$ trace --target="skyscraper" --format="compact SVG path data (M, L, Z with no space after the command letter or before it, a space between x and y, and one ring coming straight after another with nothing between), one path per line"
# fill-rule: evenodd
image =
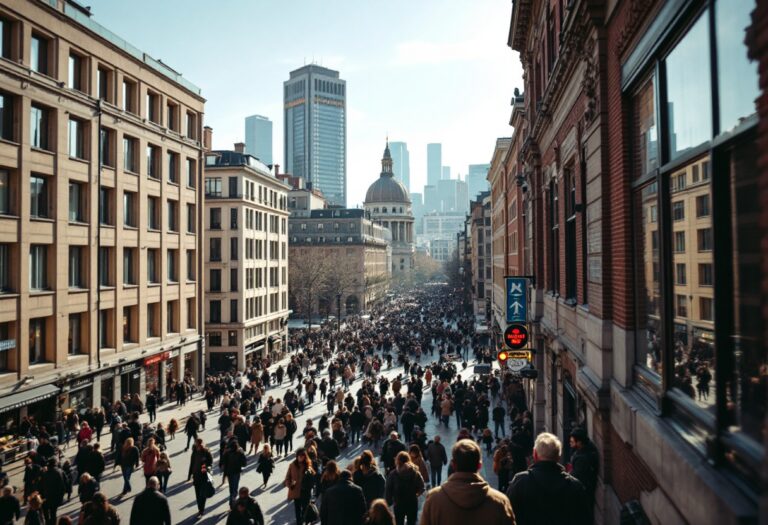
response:
M482 192L489 191L490 187L487 179L487 175L490 168L490 164L473 164L468 166L468 173L466 179L468 190L468 196L470 200L476 199L478 194Z
M442 146L438 143L432 143L427 145L427 185L438 187L438 182L441 178L442 164Z
M451 179L451 170L450 166L442 166L441 179L442 180L447 180Z
M406 142L389 142L393 164L393 170L396 180L400 181L410 193L410 175L409 154Z
M285 171L301 178L322 192L331 205L346 206L346 82L339 77L339 72L312 64L292 71L289 80L284 82L284 157Z
M273 124L271 120L264 116L258 115L253 115L245 118L245 133L246 153L258 158L261 162L267 165L273 164L272 156L273 144Z

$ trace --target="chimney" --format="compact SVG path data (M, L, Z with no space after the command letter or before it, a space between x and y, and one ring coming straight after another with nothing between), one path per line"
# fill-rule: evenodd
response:
M278 164L274 164L274 170L275 176L278 176L280 173L280 165Z
M212 151L212 128L209 126L204 126L203 139L203 149L206 151Z
M238 142L234 144L234 148L237 153L245 153L245 143L241 142Z

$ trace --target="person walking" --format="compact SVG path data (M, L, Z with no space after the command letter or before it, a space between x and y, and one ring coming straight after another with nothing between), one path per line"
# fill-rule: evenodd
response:
M12 525L20 518L21 508L19 501L13 494L13 489L10 487L4 487L2 490L2 496L0 496L0 525Z
M190 443L194 443L198 436L199 426L200 428L200 423L196 415L193 412L188 419L185 425L185 432L187 435L187 443L185 451L189 450Z
M130 518L130 525L172 525L170 509L167 498L159 491L160 487L160 482L156 476L151 476L148 480L145 490L138 494L133 503Z
M28 509L25 518L24 525L45 525L44 513L42 507L44 502L41 496L38 492L33 492L28 499Z
M312 489L315 485L316 475L315 469L308 457L306 449L299 447L296 451L296 459L289 466L284 483L288 490L288 500L293 501L296 520L296 525L304 525L304 515L311 498Z
M380 499L384 498L385 494L386 481L384 477L378 469L373 454L370 450L365 450L360 457L358 468L353 475L353 482L362 488L367 506L370 506L374 500Z
M432 441L427 445L426 456L430 466L430 476L432 488L438 486L442 483L442 474L443 466L447 464L447 454L444 446L442 445L440 436L436 435Z
M228 449L223 456L221 462L223 477L227 479L229 485L230 503L232 507L238 496L239 483L242 471L247 464L247 456L236 440L229 441Z
M382 463L387 474L395 468L395 457L401 452L406 450L405 444L399 440L399 436L396 431L392 431L389 438L383 443L381 457Z
M421 449L418 444L413 444L409 446L408 451L411 461L417 468L423 479L426 483L429 479L429 475L425 461L424 461Z
M261 509L256 499L250 495L250 490L244 486L239 489L238 499L236 500L235 507L228 517L226 524L231 525L247 524L250 525L265 525L264 517Z
M155 444L155 439L150 437L147 441L147 445L141 454L141 460L143 464L143 472L147 483L152 476L155 476L157 467L158 460L160 459L160 450Z
M271 452L271 448L268 443L265 443L258 459L257 466L257 472L261 473L263 481L263 485L262 488L266 488L269 479L275 468L275 461Z
M264 428L260 418L257 417L251 425L250 430L250 447L249 454L255 454L259 452L259 446L260 442L264 439Z
M482 466L482 452L477 443L469 439L464 439L457 442L452 449L451 469L453 473L448 478L445 483L429 491L422 513L421 525L463 525L467 523L481 523L485 525L515 525L515 517L512 506L507 498L503 493L492 488L478 473Z
M192 475L193 479L193 483L198 511L197 517L202 517L205 509L207 499L215 494L215 488L213 484L213 481L208 471L209 467L206 463L201 463L194 471Z
M204 444L202 439L198 438L195 443L191 455L187 481L193 478L193 475L201 470L201 466L204 464L209 472L213 464L213 457L211 453Z
M497 439L501 436L505 438L505 425L506 411L502 404L500 399L492 412L492 418L494 422L494 433Z
M157 398L154 392L150 391L147 395L145 401L145 406L147 410L150 422L153 423L156 419L157 402Z
M160 489L163 494L166 494L169 478L172 472L171 463L168 454L165 452L161 452L157 462L155 471L160 483Z
M43 500L42 509L45 520L49 525L55 525L57 516L58 507L63 503L67 488L64 474L57 464L56 459L49 459L45 470L42 475L41 489Z
M567 469L572 476L581 481L584 486L589 507L589 517L588 521L590 524L594 522L594 504L599 464L599 454L597 449L593 442L588 437L586 430L579 428L575 428L570 432L569 441L570 447L575 451L572 455L570 464Z
M123 489L121 495L122 496L126 494L132 490L130 480L133 470L139 466L139 462L140 456L138 448L134 444L134 439L130 437L125 440L120 451L120 466L124 482Z
M119 525L120 521L120 517L115 508L110 505L105 495L101 492L97 492L89 503L83 506L78 520L78 524L89 525Z
M562 448L560 440L550 433L541 433L536 439L533 452L534 464L528 470L518 473L512 481L506 493L515 511L518 525L535 525L543 523L550 525L587 525L589 521L589 504L583 484L565 471L564 467L559 464Z
M363 525L363 521L367 508L362 489L352 482L352 474L349 470L345 469L340 472L338 481L326 490L322 498L320 513L321 517L321 525Z
M365 523L365 525L396 525L394 515L387 504L386 500L381 498L371 501L370 506Z
M416 466L410 460L409 453L402 451L397 454L395 461L396 467L387 475L386 490L386 499L389 504L394 506L394 512L397 525L403 525L407 521L408 525L417 525L418 498L424 491L424 481Z

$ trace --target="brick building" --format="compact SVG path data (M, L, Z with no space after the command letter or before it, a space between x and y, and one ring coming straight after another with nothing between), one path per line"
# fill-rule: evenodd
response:
M760 74L768 77L765 6L751 14L756 2L683 0L542 1L518 0L513 4L508 44L521 55L525 81L524 95L513 99L513 136L504 159L495 154L490 173L494 221L506 220L506 255L515 229L499 208L521 197L519 210L524 218L523 272L534 275L532 324L539 375L533 408L537 431L549 430L564 439L564 463L570 458L567 435L575 426L585 427L601 453L595 511L599 523L618 523L623 506L637 500L651 523L738 523L757 521L758 505L765 506L766 344L766 192L768 157L759 157L758 143L765 140L765 116L758 118L758 67L749 57L761 59ZM759 110L766 113L766 94L761 94ZM494 256L500 255L498 221ZM493 267L510 272L509 260ZM495 290L504 283L495 275Z

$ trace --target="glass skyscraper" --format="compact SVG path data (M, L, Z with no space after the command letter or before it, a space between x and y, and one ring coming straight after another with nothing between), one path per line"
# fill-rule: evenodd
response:
M393 162L393 172L396 180L402 183L410 193L410 176L409 153L406 142L389 142L389 145Z
M442 147L440 143L431 143L427 145L427 184L436 187L440 179L441 181L442 169Z
M271 120L266 117L259 115L253 115L245 118L245 133L246 153L252 155L260 160L264 164L269 165L273 164L272 156L273 140L273 125Z
M339 72L313 64L291 71L289 80L284 82L284 138L285 172L304 179L322 192L330 204L346 207L346 82L339 78Z

